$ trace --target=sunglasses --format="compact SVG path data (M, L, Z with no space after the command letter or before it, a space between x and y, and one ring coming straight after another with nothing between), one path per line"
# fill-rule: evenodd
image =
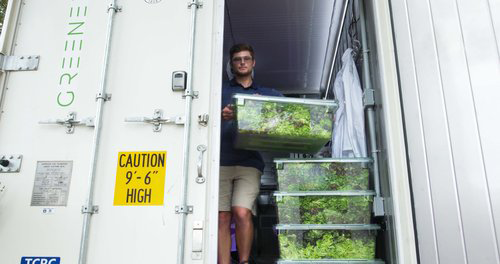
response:
M249 56L244 56L246 57L233 57L232 60L233 63L238 63L242 62L243 63L247 63L253 60L253 58Z

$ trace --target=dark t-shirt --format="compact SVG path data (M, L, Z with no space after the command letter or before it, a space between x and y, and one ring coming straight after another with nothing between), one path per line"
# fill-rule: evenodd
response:
M264 168L264 162L259 152L255 151L239 149L235 149L233 145L236 138L236 124L234 120L227 120L222 119L221 126L221 141L220 164L222 166L239 166L254 167L262 172ZM236 93L253 95L256 94L270 96L283 96L281 93L273 89L267 88L254 83L253 82L251 87L245 88L238 83L233 78L229 83L225 83L222 88L222 109L229 104L233 104L232 96Z

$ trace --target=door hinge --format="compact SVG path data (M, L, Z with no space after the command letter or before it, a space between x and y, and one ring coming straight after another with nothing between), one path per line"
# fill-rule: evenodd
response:
M198 121L199 125L203 126L207 126L208 124L209 119L209 115L207 114L202 114L204 115L199 115L198 117Z
M83 206L82 205L81 213L84 214L97 214L99 211L99 206L95 205L91 207Z
M182 96L183 100L184 99L187 97L192 97L193 99L197 99L199 95L199 92L197 91L190 91L186 90L184 94Z
M191 9L192 6L195 6L197 8L202 8L203 6L203 2L201 1L193 0L190 2L188 2L188 9Z
M22 155L0 155L0 173L11 173L18 172L20 171L22 159Z
M178 214L192 214L193 212L193 206L175 206L175 213Z
M96 96L96 101L101 100L99 99L106 101L110 101L112 96L111 94L102 93L98 93Z
M375 106L374 90L372 89L366 89L363 93L363 103L365 107Z
M34 71L38 69L39 61L40 56L36 55L22 56L8 56L1 54L0 55L0 70L3 71Z
M202 259L203 245L203 221L193 221L192 240L192 259L194 260L198 260Z
M373 204L373 210L374 216L383 216L385 215L384 202L384 198L382 197L374 197Z
M108 13L111 9L112 10L116 13L118 12L122 12L122 8L121 6L117 6L116 4L111 3L110 5L109 3L108 9Z

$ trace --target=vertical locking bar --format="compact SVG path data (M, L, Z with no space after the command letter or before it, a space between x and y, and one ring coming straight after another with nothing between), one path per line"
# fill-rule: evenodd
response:
M367 116L368 130L370 148L373 161L373 173L374 187L376 194L373 203L373 208L374 216L381 216L385 215L384 202L382 195L381 197L380 184L379 159L379 152L376 140L375 115L373 90L371 85L370 64L370 57L368 53L368 48L365 12L364 2L360 2L359 6L360 12L361 40L363 55L363 78L362 78L365 96L365 104Z
M96 109L95 126L92 145L91 161L87 186L87 194L84 208L96 208L93 203L94 181L96 172L96 168L98 156L101 127L102 110L106 97L107 96L98 96ZM108 10L108 20L104 55L103 60L101 75L99 86L98 95L105 95L106 81L107 83L108 68L109 54L112 35L112 29L114 16L116 12L121 11L121 9L116 7L116 0L111 0ZM78 264L86 264L89 233L90 219L95 212L92 210L87 210L82 212L84 216L81 239Z
M189 5L191 12L191 22L189 55L188 68L187 72L188 76L187 85L184 95L186 100L185 107L185 118L186 116L183 143L183 155L182 178L183 176L181 191L181 206L187 205L189 170L189 156L191 144L190 145L191 129L191 111L192 101L194 96L192 84L193 78L193 69L195 45L197 11L199 7L199 0L192 0ZM184 264L184 259L186 226L187 214L181 214L179 222L178 243L177 264Z

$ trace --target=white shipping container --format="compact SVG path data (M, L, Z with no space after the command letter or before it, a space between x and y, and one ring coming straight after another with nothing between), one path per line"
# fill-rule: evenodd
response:
M217 238L221 89L229 46L235 42L248 42L256 48L256 81L279 90L289 97L320 98L326 93L329 70L334 78L341 65L342 51L357 44L350 38L356 37L361 43L357 64L366 103L372 96L375 104L365 114L372 115L374 134L367 138L369 155L378 159L374 168L381 175L378 184L371 178L370 187L375 189L373 223L379 225L374 263L485 263L500 264L499 197L500 190L498 154L500 147L496 104L500 83L500 4L492 0L465 1L445 0L362 1L358 0L216 0L212 1L144 0L50 0L9 0L0 39L0 263L42 264L161 263L217 263ZM279 256L273 215L262 209L257 217L254 247L265 261L255 263L275 263ZM272 163L267 165L261 182L260 205L268 209L275 176ZM275 156L286 160L301 155ZM345 14L346 24L336 25ZM366 24L366 40L360 33ZM274 153L264 153L271 161Z
M204 263L216 233L217 192L218 150L219 137L218 124L220 92L220 85L223 18L221 2L207 3L201 8L184 1L10 1L2 38L2 52L39 60L37 70L29 71L14 69L2 72L2 110L0 118L0 155L23 155L20 171L1 174L0 180L4 186L0 203L0 263L25 263L36 257L57 257L63 263L184 263L178 249L190 263ZM177 71L187 72L186 82L193 96L183 97L185 91L172 91L172 74ZM22 58L7 58L17 65L23 64ZM208 124L197 117L210 116ZM187 100L193 101L189 115ZM162 113L161 119L153 119Z

